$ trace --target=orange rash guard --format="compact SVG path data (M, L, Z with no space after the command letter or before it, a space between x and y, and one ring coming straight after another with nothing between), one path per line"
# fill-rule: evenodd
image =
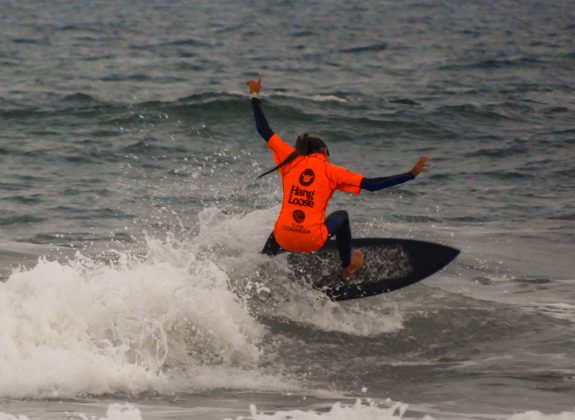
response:
M311 252L317 250L323 246L328 238L328 232L325 222L325 215L329 200L335 190L339 190L356 194L361 192L360 186L363 176L328 162L325 156L321 153L316 153L299 157L279 170L282 179L283 199L281 210L274 227L274 235L279 245L286 250L294 252ZM267 143L273 154L277 165L296 149L283 141L278 135L274 134Z

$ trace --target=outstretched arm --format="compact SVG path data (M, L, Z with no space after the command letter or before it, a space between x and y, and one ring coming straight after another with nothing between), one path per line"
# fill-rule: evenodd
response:
M261 102L257 96L262 88L261 80L261 76L258 74L258 78L254 80L248 80L245 84L249 86L249 92L251 100L254 116L256 127L258 132L267 143L274 134L273 130L271 129L263 111L261 106Z
M420 158L411 171L401 174L387 177L371 178L363 178L360 185L361 189L365 189L369 191L376 191L412 180L421 172L429 167L429 157L425 156Z
M258 132L267 143L274 134L273 130L271 129L263 111L261 106L261 102L259 98L254 97L253 96L251 100L253 111L256 127Z

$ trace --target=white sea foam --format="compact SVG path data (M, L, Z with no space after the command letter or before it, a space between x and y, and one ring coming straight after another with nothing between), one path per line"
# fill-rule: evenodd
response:
M358 399L353 405L336 403L327 410L289 410L273 412L259 412L256 406L251 404L249 408L251 415L235 417L235 420L392 420L403 419L426 420L437 420L459 418L477 418L486 417L479 414L465 414L455 417L453 413L442 415L436 412L432 416L420 412L416 413L408 411L409 406L404 403L396 402L387 406L382 406L370 401L363 401ZM67 413L61 418L88 420L145 420L147 415L135 406L129 403L116 403L108 406L104 417L89 416L83 413ZM538 411L529 411L508 416L489 415L490 418L513 420L575 420L575 409L572 411L546 414ZM0 420L30 420L27 416L0 412ZM233 420L228 417L222 420Z
M538 411L530 411L513 415L507 419L510 420L575 420L575 410L568 412L564 412L557 414L545 414Z
M342 420L367 419L374 420L378 420L399 419L403 417L407 409L407 405L402 403L396 403L390 407L379 407L375 404L371 402L364 403L358 399L354 405L343 405L339 403L335 403L328 412L306 411L299 410L281 411L272 414L258 413L256 408L253 404L250 408L253 420L312 420L319 419ZM430 416L425 416L425 419L431 420Z
M280 304L276 307L276 314L284 318L309 325L324 331L339 332L351 335L362 336L374 336L399 330L403 326L401 313L395 308L378 308L378 310L372 310L351 304L342 304L334 302L326 298L318 297L315 291L312 296L304 293L302 298Z
M260 356L259 342L265 330L249 313L243 301L230 291L228 276L210 260L169 243L150 240L148 254L141 259L121 253L118 263L100 264L79 254L71 261L65 263L40 259L32 270L14 272L0 287L0 396L41 398L55 396L73 397L84 394L159 392L171 392L204 387L254 385L258 377L266 389L277 386L276 380L262 376L252 368Z
M67 417L70 418L77 418L83 420L142 420L142 416L140 410L130 404L111 404L107 409L105 417L97 418L92 416L88 416L82 413L69 413Z
M148 238L146 254L140 256L108 250L117 257L104 263L79 253L69 261L50 261L42 257L33 268L14 271L0 289L0 398L44 398L125 393L136 394L147 392L169 393L211 388L287 389L295 385L285 378L262 374L257 367L262 351L262 339L267 331L257 316L286 319L324 330L365 336L381 334L401 327L401 316L393 311L382 319L382 310L370 310L368 305L339 304L293 279L285 256L271 259L258 252L273 223L276 209L256 211L245 215L228 216L216 209L206 209L200 215L200 231L196 236L182 240L160 240ZM254 289L258 299L251 299Z
M320 412L313 410L306 411L298 410L280 411L269 414L259 412L254 405L250 405L251 417L239 417L235 420L319 420L384 420L403 419L440 420L444 418L449 419L454 418L452 414L444 416L435 413L433 417L429 415L408 413L408 405L400 402L396 402L389 407L382 407L370 401L365 401L357 400L354 405L343 405L339 403L335 403L328 412ZM556 414L546 414L536 411L530 411L523 413L513 415L508 417L502 416L498 416L497 418L512 420L575 420L575 408L573 411ZM463 415L459 418L476 418L472 415Z

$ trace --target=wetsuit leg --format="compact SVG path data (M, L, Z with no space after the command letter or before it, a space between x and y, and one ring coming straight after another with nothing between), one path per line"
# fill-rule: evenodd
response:
M267 254L265 255L272 256L277 255L279 251L281 248L279 244L277 242L273 233L273 231L268 238L261 252L263 254Z
M351 262L352 241L351 231L348 213L344 209L333 213L328 216L325 221L330 236L335 235L339 253L344 268L349 266Z

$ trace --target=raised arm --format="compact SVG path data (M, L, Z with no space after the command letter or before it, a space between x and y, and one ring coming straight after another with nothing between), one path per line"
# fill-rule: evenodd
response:
M261 105L260 99L256 97L252 97L251 100L253 111L256 127L258 132L267 143L274 134L273 130L271 129L263 111Z
M424 156L420 158L411 171L393 176L373 178L363 178L360 185L361 188L369 191L376 191L412 180L421 172L429 167L429 157Z
M249 86L249 94L250 94L253 111L256 127L258 132L267 143L274 134L273 130L271 129L263 111L261 105L261 100L257 97L262 87L261 80L261 76L258 74L258 78L254 80L249 80L245 83Z

